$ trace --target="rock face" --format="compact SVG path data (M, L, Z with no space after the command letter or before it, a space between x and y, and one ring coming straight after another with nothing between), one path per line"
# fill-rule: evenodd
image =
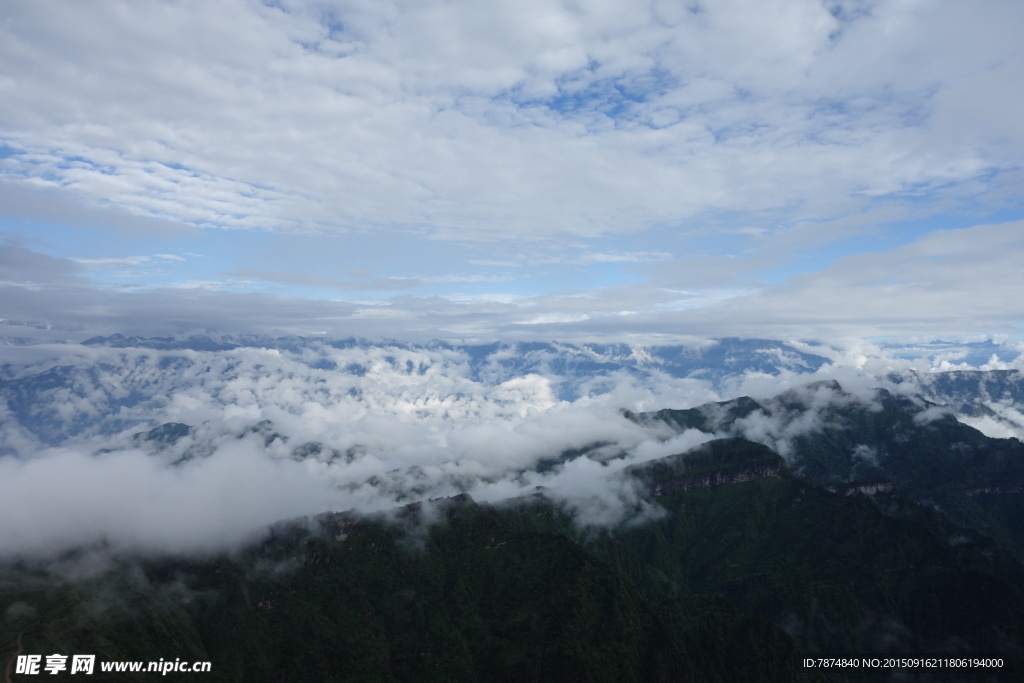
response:
M627 468L627 472L644 483L651 495L660 496L673 495L690 491L713 490L725 485L752 481L764 478L785 478L791 476L780 456L761 444L738 438L727 438L710 441L688 452Z
M766 477L782 478L784 469L780 460L779 462L759 462L744 466L721 469L690 476L686 476L657 483L650 489L653 496L671 495L683 492L702 490L714 490L723 485L746 482Z
M833 484L823 487L830 492L848 496L858 494L871 496L880 493L893 493L894 489L893 484L886 482L872 482L868 483L854 483L837 485Z

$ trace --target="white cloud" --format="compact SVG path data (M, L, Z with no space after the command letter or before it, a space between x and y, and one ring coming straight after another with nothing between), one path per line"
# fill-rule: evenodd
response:
M1024 5L1007 2L724 0L699 6L671 3L491 2L271 2L252 0L66 4L11 0L0 9L0 207L18 231L34 237L32 221L118 235L209 240L190 251L165 243L123 250L71 251L75 260L45 257L38 241L5 245L0 259L0 315L36 327L70 330L65 339L100 333L174 334L183 329L417 339L662 339L679 335L809 337L1020 335L1020 222L937 232L917 238L877 227L936 216L990 215L1020 207L1021 107L1024 54L1017 46ZM259 249L234 235L280 236ZM270 295L299 288L321 300ZM132 280L106 287L86 277ZM202 252L208 269L184 257ZM425 286L435 297L407 296Z
M630 251L621 253L599 252L586 252L577 256L557 257L538 259L542 263L556 263L572 265L615 263L643 263L657 261L663 261L673 257L669 252L644 252Z
M279 271L271 271L248 268L240 268L225 274L233 277L248 278L271 282L298 285L317 288L348 290L401 290L414 288L420 285L422 280L418 278L389 278L375 277L341 278L310 273L299 273Z
M23 462L9 457L0 459L0 512L6 521L0 533L0 543L6 555L50 553L73 547L84 547L105 541L118 550L183 553L207 552L231 547L258 537L268 525L282 519L346 507L344 496L313 476L304 465L288 461L268 461L252 439L224 445L208 459L169 470L143 452L131 451L92 456L69 450Z
M438 282L445 283L464 282L468 283L483 282L503 282L515 279L509 276L466 275L445 275L443 276L423 276L416 279L425 282Z
M133 257L86 258L71 258L75 262L88 267L104 267L122 265L141 265L152 261L151 257L147 256L135 256Z
M230 294L261 282L295 284L327 290L394 292L413 288L425 281L419 278L322 276L314 273L237 269L233 280L196 279L171 287L131 292L98 286L80 277L84 263L51 257L10 243L0 246L0 284L5 319L32 320L90 335L119 332L148 335L176 334L191 329L233 333L310 334L319 330L335 336L355 335L375 338L493 340L539 339L640 341L689 335L799 338L831 341L879 336L926 339L1019 335L1024 306L1018 292L1023 291L1024 224L1017 222L932 232L911 243L885 251L841 257L820 271L794 276L778 284L759 287L676 288L640 283L587 290L567 290L535 295L486 292L427 297L395 296L373 300L318 300L250 293Z
M57 14L45 3L17 0L4 4L0 56L8 67L0 85L5 175L134 214L200 225L277 230L396 230L464 240L533 239L635 232L655 224L676 223L709 210L754 211L800 206L792 218L823 218L863 207L863 198L908 192L928 200L928 188L962 184L1017 165L1022 149L1018 107L1022 56L1016 46L1021 7L997 1L971 3L882 1L841 7L808 0L710 2L698 12L621 2L574 6L551 0L510 3L301 3L273 6L253 1L67 5Z
M1013 321L1024 319L1024 307L1017 293L1024 285L1024 272L1018 267L1024 252L1024 222L1016 222L933 232L910 244L880 253L866 253L843 257L819 272L796 276L784 284L729 301L706 312L706 322L751 335L761 324L794 335L812 337L890 335L942 335L971 333L1016 332Z

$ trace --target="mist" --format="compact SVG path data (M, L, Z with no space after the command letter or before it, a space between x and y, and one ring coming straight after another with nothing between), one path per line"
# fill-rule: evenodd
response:
M929 388L925 380L947 360L902 359L832 347L828 362L812 371L779 367L773 374L745 369L720 379L672 375L659 363L582 373L546 358L526 368L511 363L524 355L510 346L480 360L461 347L384 344L337 346L309 341L276 348L241 347L222 351L67 345L10 349L0 390L4 426L0 434L0 557L52 557L68 549L100 546L130 553L206 554L235 549L259 539L273 522L335 511L382 512L413 502L467 493L482 502L496 502L539 492L564 504L581 527L608 525L658 514L622 470L631 465L689 450L719 435L691 430L679 434L665 425L637 424L622 413L697 406L743 395L764 399L790 389L809 407L797 417L758 411L737 422L738 433L788 455L791 439L821 427L822 411L838 402L871 402L878 387L909 394ZM1011 430L1021 414L1008 405L988 418L990 430ZM799 386L823 379L840 379L844 392ZM167 423L178 423L174 439L149 435L146 431ZM634 348L635 358L650 358Z

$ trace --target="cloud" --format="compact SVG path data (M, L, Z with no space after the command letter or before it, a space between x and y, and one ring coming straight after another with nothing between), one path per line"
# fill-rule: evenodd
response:
M85 227L96 230L109 230L120 236L137 235L171 236L193 234L195 229L185 224L171 220L140 216L112 207L100 197L87 197L59 188L20 181L14 177L0 177L0 203L6 216L21 220L39 221Z
M261 454L254 439L224 445L207 459L169 470L144 453L131 451L93 456L69 450L26 461L0 458L0 513L8 521L0 533L0 543L6 556L48 554L65 549L107 543L120 551L154 553L192 553L222 550L257 538L267 526L279 520L345 507L344 497L313 476L303 465L289 461L271 461Z
M85 284L78 278L82 267L73 261L65 259L58 259L24 247L14 241L8 240L0 245L0 287L9 288L13 287L31 289L37 289L43 285L76 285Z
M88 267L103 267L115 265L138 265L142 263L148 262L151 258L142 256L144 257L122 257L100 258L72 258L71 260Z
M232 272L223 274L235 277L256 279L266 281L320 288L350 290L399 290L416 288L421 284L421 280L414 278L379 278L345 279L308 273L292 273L288 272L259 270L250 268L239 268Z
M83 278L81 261L53 258L10 241L0 248L0 285L5 319L39 321L52 327L79 330L89 336L118 332L147 335L175 334L192 330L233 333L355 335L375 338L493 340L537 339L639 341L678 338L683 333L712 337L729 336L791 338L830 341L878 336L913 338L985 337L997 333L1016 335L1024 312L1018 292L1024 289L1024 272L1017 266L1024 255L1023 223L1018 221L928 233L908 244L888 250L845 256L817 272L796 275L773 286L682 289L639 283L586 290L565 290L533 295L489 293L436 296L397 295L379 299L325 300L226 291L247 285L243 278L342 291L388 292L422 285L432 278L387 278L368 273L337 278L300 272L235 269L235 281L203 281L133 292L97 285Z
M710 3L699 11L616 2L578 7L551 0L492 4L484 11L472 3L293 3L278 5L250 2L121 5L104 1L53 16L36 3L20 0L5 4L0 56L10 67L1 86L4 175L65 196L154 221L267 230L345 232L369 229L461 240L542 240L630 233L719 211L790 211L790 220L819 220L861 210L875 198L911 194L916 201L972 201L947 190L981 181L985 192L996 188L990 178L1015 167L1022 151L1017 89L1022 64L1011 27L1020 23L1020 7L1005 3L906 3L888 0L861 7L795 0L750 4L742 0Z
M166 261L175 261L184 259L167 255L157 255L153 257L147 256L119 257L99 258L72 258L72 260L87 267L103 267L123 265L139 265L148 263L152 263L154 258L160 258Z
M539 261L544 262L581 265L588 264L633 263L645 263L655 261L662 261L673 258L669 252L644 252L630 251L620 253L598 252L587 252L575 257L550 257Z
M1010 216L1020 209L1022 129L1015 113L1024 63L1012 31L1022 10L1007 3L857 3L725 0L695 8L618 2L581 6L550 0L492 3L485 12L471 2L379 3L263 2L122 4L104 0L54 16L33 2L14 0L2 9L0 57L9 67L0 88L0 202L10 227L34 238L18 247L78 259L77 281L40 283L56 262L3 279L3 317L84 331L165 334L183 329L458 339L655 339L680 333L814 338L1019 333L1015 227L977 226L920 237L937 215L942 225L970 225L971 216ZM148 242L125 251L101 245L111 232ZM927 252L943 239L961 243L941 259ZM61 235L39 246L40 225ZM183 262L186 246L209 257ZM228 289L253 295L232 300Z
M1024 413L1009 401L988 401L984 404L992 411L993 415L967 416L958 414L957 419L961 422L978 430L987 436L995 438L1015 438L1024 442Z
M472 283L479 282L502 282L511 280L515 278L504 276L469 275L446 275L442 276L424 276L417 279L423 282L443 282L447 283L460 282Z
M879 253L865 253L843 257L819 272L795 276L784 284L731 300L705 313L707 323L730 327L742 335L767 324L806 337L841 336L932 334L942 336L954 328L962 333L1014 332L1013 320L1024 317L1024 309L1015 293L1024 283L1024 275L1017 266L1024 253L1024 222L1015 222L933 232L910 244ZM730 320L743 322L729 325Z

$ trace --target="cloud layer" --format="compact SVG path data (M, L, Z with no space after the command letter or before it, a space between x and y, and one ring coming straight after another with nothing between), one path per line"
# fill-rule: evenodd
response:
M686 271L660 270L649 283L523 296L391 296L381 299L338 300L235 291L200 286L134 289L104 287L87 278L81 261L55 258L12 241L0 246L0 292L3 296L4 337L32 336L32 326L65 329L62 341L118 332L160 336L190 332L284 334L380 337L424 341L437 338L459 340L602 340L655 342L686 337L751 336L834 340L857 337L976 338L998 334L1019 336L1024 304L1017 292L1024 291L1024 221L932 232L909 244L881 252L845 256L819 271L794 276L773 286L713 289L688 287ZM344 290L399 289L416 285L416 278L347 279L309 274L294 277L314 286ZM160 264L169 262L158 254L146 259Z
M638 425L620 412L690 407L741 394L764 398L820 378L838 378L857 400L872 399L872 387L883 385L898 391L949 392L911 373L948 367L956 352L932 359L902 360L878 349L812 349L831 357L814 372L791 352L765 342L749 346L757 351L714 384L711 366L688 377L671 376L664 359L686 352L707 353L708 364L722 362L707 346L668 349L642 348L608 351L551 346L456 348L445 346L372 345L285 339L275 348L246 346L222 351L67 345L5 347L0 386L0 516L7 520L0 531L2 555L45 555L72 547L104 543L123 551L199 553L239 546L279 519L333 510L383 511L407 502L468 492L478 500L497 501L542 490L571 507L581 524L602 524L651 513L630 481L618 474L629 465L687 450L713 437L693 430L678 434L665 426ZM794 421L748 420L743 433L785 451L787 441L815 426L819 411L834 393L822 390L806 415ZM994 398L990 429L1018 430L1019 405ZM175 440L136 436L163 423L184 423ZM774 356L777 363L771 373L750 368ZM887 376L896 370L905 374L902 384ZM566 385L574 387L570 398L560 398ZM1024 364L1019 356L1002 367Z
M39 359L5 367L15 375L5 387L0 514L8 521L0 535L5 555L44 554L74 546L106 542L118 549L148 552L202 552L241 544L278 519L336 509L385 510L405 502L468 491L481 500L500 500L548 486L557 498L577 501L581 513L608 520L638 501L633 490L609 488L608 477L629 462L663 455L708 437L690 434L669 441L624 419L617 409L621 402L639 408L692 394L703 398L715 395L703 381L661 381L661 386L644 386L624 375L571 403L556 399L551 376L502 374L501 364L478 370L490 379L472 379L465 351L396 347L334 347L312 342L291 351L252 348L207 352L95 347L22 347ZM136 438L131 435L164 421L193 424L193 431L173 444ZM580 454L543 475L530 472L543 460L556 461L570 449ZM628 459L607 467L602 461L629 453Z
M13 0L0 10L0 240L0 318L92 333L174 334L191 331L350 335L412 339L576 339L743 335L812 338L1019 334L1022 234L1020 117L1024 61L1014 29L1024 16L1015 2L932 0L724 0L712 3L559 2L362 2L230 0L222 3L102 0L82 7Z
M777 0L753 3L743 0L698 4L612 2L580 5L547 0L479 5L469 2L357 2L97 3L53 9L27 0L4 3L0 56L7 67L0 93L7 104L0 120L4 174L144 216L209 226L294 230L360 231L371 227L473 241L628 233L715 210L760 211L801 206L790 218L822 219L870 198L958 186L946 199L973 195L972 182L1017 167L1021 154L1020 93L1021 57L1012 28L1024 17L1013 3Z

